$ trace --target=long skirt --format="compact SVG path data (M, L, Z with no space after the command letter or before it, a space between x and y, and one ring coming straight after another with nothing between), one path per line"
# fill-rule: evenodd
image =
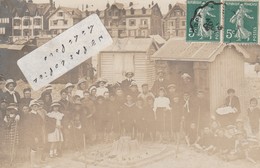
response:
M170 125L169 127L170 123L169 125L170 120L168 119L167 118L169 111L167 110L164 109L166 108L157 108L156 113L157 118L156 122L157 128L156 126L156 131L163 133L164 132L170 129Z

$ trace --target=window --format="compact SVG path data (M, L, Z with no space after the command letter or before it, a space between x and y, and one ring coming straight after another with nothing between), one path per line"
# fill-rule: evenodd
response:
M23 25L26 26L32 25L31 24L31 23L29 19L27 19L23 21Z
M119 16L119 12L117 10L114 14L114 16Z
M174 25L174 21L171 21L170 24L173 28Z
M110 10L108 13L109 16L112 16L112 12Z
M1 27L0 29L0 33L1 35L5 34L5 27Z
M135 30L130 30L129 33L130 38L131 37L135 37L136 35L136 34Z
M64 20L64 25L67 25L68 24L68 20Z
M4 23L8 24L9 22L9 18L0 18L0 23Z
M124 16L126 13L125 9L124 8L122 12Z
M34 25L41 25L41 19L34 19Z
M184 21L182 21L182 26L185 26L186 22Z
M146 9L144 8L142 8L142 14L146 14Z
M58 16L61 17L63 16L63 12L58 12Z
M176 21L176 28L179 28L180 26L180 22L178 18Z
M148 20L146 19L142 19L141 21L141 25L148 25Z
M180 16L180 11L175 11L175 16Z
M134 11L135 12L133 8L131 8L130 11L131 15L134 15Z
M54 26L58 24L58 22L59 21L55 20L51 23L54 23L51 25L55 25Z
M129 21L129 26L135 26L136 24L136 20L132 19L130 20Z

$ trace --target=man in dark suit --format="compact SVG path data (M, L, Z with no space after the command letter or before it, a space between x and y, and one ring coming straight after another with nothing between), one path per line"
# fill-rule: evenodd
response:
M131 83L135 80L131 79L134 77L134 73L129 71L128 73L127 71L125 75L126 79L121 82L121 87L124 93L126 94L130 92L130 87Z
M160 69L157 73L158 75L158 79L154 81L154 83L151 90L152 90L152 93L156 96L158 96L158 93L160 88L164 88L167 89L167 87L169 84L168 80L166 80L164 76L164 72L161 70Z

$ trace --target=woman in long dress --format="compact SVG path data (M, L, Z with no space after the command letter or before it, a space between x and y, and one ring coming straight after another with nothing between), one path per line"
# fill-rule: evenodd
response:
M247 39L249 42L250 37L252 34L253 33L249 31L245 28L244 23L245 17L249 19L255 19L247 14L251 12L252 12L252 11L246 8L245 8L243 4L240 4L239 8L234 15L230 18L230 22L236 25L237 30L235 36L237 39L237 41L242 41L240 40Z

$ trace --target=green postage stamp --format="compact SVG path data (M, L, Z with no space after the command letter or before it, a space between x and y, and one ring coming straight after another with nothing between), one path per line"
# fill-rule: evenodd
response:
M227 43L258 43L258 2L256 1L225 1L224 12L225 17L224 22L224 42Z
M220 40L220 19L221 5L220 0L207 1L199 0L187 0L187 17L186 15L187 22L186 37L186 41L203 42L219 42Z

